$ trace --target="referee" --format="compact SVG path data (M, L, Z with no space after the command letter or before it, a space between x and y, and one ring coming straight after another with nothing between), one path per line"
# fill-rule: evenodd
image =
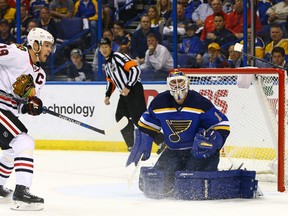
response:
M131 151L132 147L134 143L134 125L138 126L138 121L143 113L146 111L146 106L143 87L140 81L140 77L141 71L136 62L127 55L123 53L117 52L112 52L111 41L107 38L102 38L98 44L99 50L106 60L105 65L105 70L107 83L104 103L109 106L110 102L110 98L113 92L116 88L120 90L120 97L118 103L115 117L117 122L125 115L129 120L128 124L121 132L129 151Z

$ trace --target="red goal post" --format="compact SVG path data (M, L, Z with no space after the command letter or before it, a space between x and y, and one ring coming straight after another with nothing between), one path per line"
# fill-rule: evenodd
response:
M221 153L221 158L223 158L223 164L228 163L223 169L235 168L239 167L256 170L259 175L265 174L274 176L277 182L277 190L283 193L288 185L287 173L288 165L284 163L287 159L287 152L288 142L285 138L285 131L287 130L286 109L286 72L280 69L268 68L223 68L215 69L209 68L205 69L183 68L178 68L179 71L183 71L190 79L190 88L209 98L215 105L228 116L231 126L231 132ZM245 89L237 87L237 79L238 75L249 75L254 78L250 88Z

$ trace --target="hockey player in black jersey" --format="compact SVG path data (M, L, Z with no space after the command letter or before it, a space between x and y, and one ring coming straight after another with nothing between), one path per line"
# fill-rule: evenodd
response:
M152 140L162 129L164 134L167 147L160 156L154 167L154 170L160 170L164 175L164 193L169 194L173 189L176 171L217 171L220 158L220 150L223 146L230 132L230 128L228 118L216 108L209 100L193 90L189 90L189 80L183 72L176 70L170 73L167 79L167 83L169 90L159 94L151 103L147 111L141 117L139 121L139 130L136 129L136 139L133 147L126 164L127 167L132 163L136 164L141 160L146 160L150 157ZM141 175L140 177L140 190L141 188Z

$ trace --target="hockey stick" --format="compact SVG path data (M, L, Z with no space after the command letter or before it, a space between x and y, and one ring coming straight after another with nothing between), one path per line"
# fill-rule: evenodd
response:
M63 115L48 109L47 107L43 106L42 110L43 114L46 114L47 113L54 116L67 121L78 125L94 131L100 133L104 135L110 135L116 132L121 130L128 124L128 120L125 116L117 122L114 126L114 127L107 129L99 129L74 119ZM22 104L26 104L28 102L27 99L19 98L17 98L10 94L0 91L0 96L3 96L10 99Z
M49 114L59 118L67 121L78 125L94 131L105 135L110 135L116 132L121 130L128 124L128 120L125 116L120 119L112 128L106 129L102 129L96 128L92 126L79 121L69 117L63 115L48 109L44 106L42 109L44 114L48 113Z
M128 190L131 188L133 180L136 174L140 167L140 162L142 159L143 155L142 154L137 165L134 169L132 173L128 178Z
M250 54L246 53L243 52L243 45L239 43L236 43L234 46L234 51L240 52L241 53L248 57L250 57L256 60L258 60L265 63L277 68L285 70L288 69L281 66L265 60L257 57Z

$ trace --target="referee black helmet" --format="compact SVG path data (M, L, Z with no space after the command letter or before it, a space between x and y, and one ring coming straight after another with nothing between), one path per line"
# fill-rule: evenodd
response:
M99 47L102 45L106 45L105 44L110 46L111 48L111 42L109 38L105 37L103 39L102 37L98 44L98 48Z

